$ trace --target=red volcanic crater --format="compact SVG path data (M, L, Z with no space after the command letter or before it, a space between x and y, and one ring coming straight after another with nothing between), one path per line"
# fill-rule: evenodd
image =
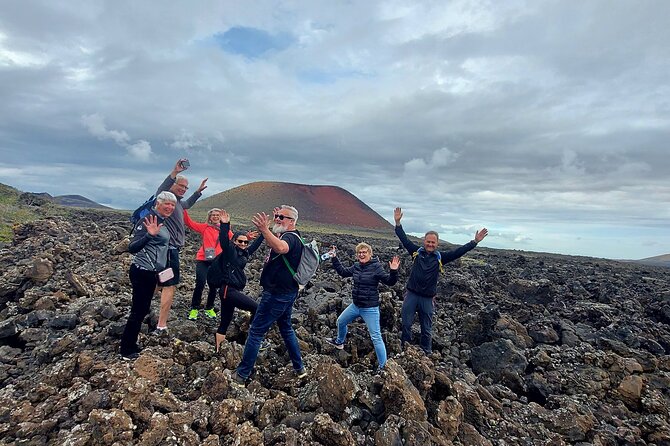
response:
M300 221L307 221L322 224L363 228L376 230L383 229L392 229L392 225L367 205L345 189L336 186L308 185L278 182L255 182L247 184L222 192L197 203L194 209L208 209L214 207L224 208L235 218L250 218L253 214L263 211L269 213L275 206L283 204L291 205L298 209Z

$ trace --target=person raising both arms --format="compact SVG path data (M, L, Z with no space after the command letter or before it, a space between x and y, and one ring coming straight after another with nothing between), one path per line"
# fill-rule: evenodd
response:
M193 320L197 320L202 300L202 296L207 279L207 273L215 257L219 255L222 251L219 239L219 229L221 214L221 210L217 208L209 209L206 223L197 222L191 219L187 211L184 209L184 221L187 227L201 234L202 238L202 244L196 254L196 277L190 311L188 315L188 319ZM217 289L210 286L205 307L204 312L208 317L213 318L217 316L214 308L214 303L217 293ZM225 235L232 237L232 232Z
M406 290L401 312L402 323L401 344L404 348L405 343L411 342L412 336L411 328L416 314L418 312L421 331L420 346L428 355L432 352L432 325L438 278L442 265L459 258L477 246L488 234L488 230L484 228L476 232L474 239L468 243L450 251L438 251L439 237L437 232L433 231L426 232L422 242L424 246L420 247L409 240L401 224L401 220L403 216L402 209L398 206L394 211L395 233L409 254L413 256L414 260L406 286Z
M157 333L166 333L169 314L175 294L176 286L180 281L179 252L184 243L185 235L185 229L183 211L191 207L201 196L203 191L206 187L207 178L203 179L197 190L186 200L182 200L188 188L188 179L180 174L189 167L188 159L180 159L176 163L172 171L158 188L156 195L166 190L172 192L177 198L175 210L164 222L169 232L170 238L168 256L168 265L174 272L174 277L162 285L160 309L158 323L156 329Z
M252 322L258 306L257 302L243 292L247 280L244 270L250 256L254 254L261 245L264 239L263 235L258 236L250 245L250 236L254 233L235 232L231 238L226 237L230 227L230 215L223 209L221 213L221 223L219 241L222 251L221 255L216 258L210 269L207 279L210 289L218 287L221 301L221 317L220 324L215 335L215 349L218 354L221 344L225 339L226 332L232 320L235 307L252 313Z
M342 311L337 320L338 335L334 338L328 338L327 341L338 349L343 349L347 333L347 325L360 316L367 326L374 347L378 362L377 371L381 371L387 360L387 355L381 332L380 321L380 299L378 288L380 282L388 286L394 285L397 281L400 261L397 255L389 262L390 273L386 273L381 262L376 258L372 258L372 247L366 243L360 243L355 247L357 260L351 267L344 267L337 256L336 249L332 250L332 259L333 267L338 274L343 277L353 277L352 303Z
M268 330L276 322L284 342L295 373L298 378L306 377L307 373L304 367L297 337L291 324L292 308L298 294L299 287L286 263L295 271L300 261L303 245L296 227L298 212L295 207L284 205L274 209L274 219L264 213L257 214L252 218L252 222L263 236L267 245L271 248L263 267L260 278L260 283L263 288L260 302L255 316L251 324L245 345L242 360L231 377L235 384L244 385L248 382L256 362L261 344ZM270 222L274 223L270 230Z

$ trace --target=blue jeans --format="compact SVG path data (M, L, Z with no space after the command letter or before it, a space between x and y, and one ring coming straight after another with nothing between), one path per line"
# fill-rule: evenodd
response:
M247 379L251 374L257 358L261 343L273 323L277 322L278 327L285 344L294 369L299 370L303 368L303 364L297 338L291 324L292 307L297 296L297 292L285 294L272 294L267 291L263 291L256 313L250 327L241 363L238 365L237 372L240 377Z
M433 299L429 297L424 297L407 290L404 299L401 312L402 322L402 332L401 339L402 343L411 341L412 337L412 333L411 329L416 312L418 311L421 331L420 346L429 355L432 351L432 319L434 311Z
M379 306L368 308L361 308L352 303L339 315L337 320L338 334L336 341L339 344L344 343L348 330L347 325L360 316L366 324L373 344L380 368L384 367L387 360L387 355L384 342L382 338L380 324L380 313Z

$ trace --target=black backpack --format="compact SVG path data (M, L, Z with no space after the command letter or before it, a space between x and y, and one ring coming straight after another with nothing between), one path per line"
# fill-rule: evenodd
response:
M131 230L131 234L138 228L138 224L142 225L141 224L144 219L151 211L154 208L157 196L153 195L133 212L130 218L130 221L132 225Z
M246 282L246 276L244 275L244 271L240 271L239 267L228 260L225 255L225 251L215 257L212 262L207 274L207 282L210 287L216 288L221 287L224 282L233 288L240 290L244 289Z

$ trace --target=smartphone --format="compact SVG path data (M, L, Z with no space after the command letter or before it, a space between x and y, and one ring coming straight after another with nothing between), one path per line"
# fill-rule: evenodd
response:
M158 278L160 283L163 283L173 278L174 277L174 273L172 268L168 268L158 273Z
M190 167L190 163L188 159L183 159L185 160L180 161L180 166L185 169L188 169L186 168Z

